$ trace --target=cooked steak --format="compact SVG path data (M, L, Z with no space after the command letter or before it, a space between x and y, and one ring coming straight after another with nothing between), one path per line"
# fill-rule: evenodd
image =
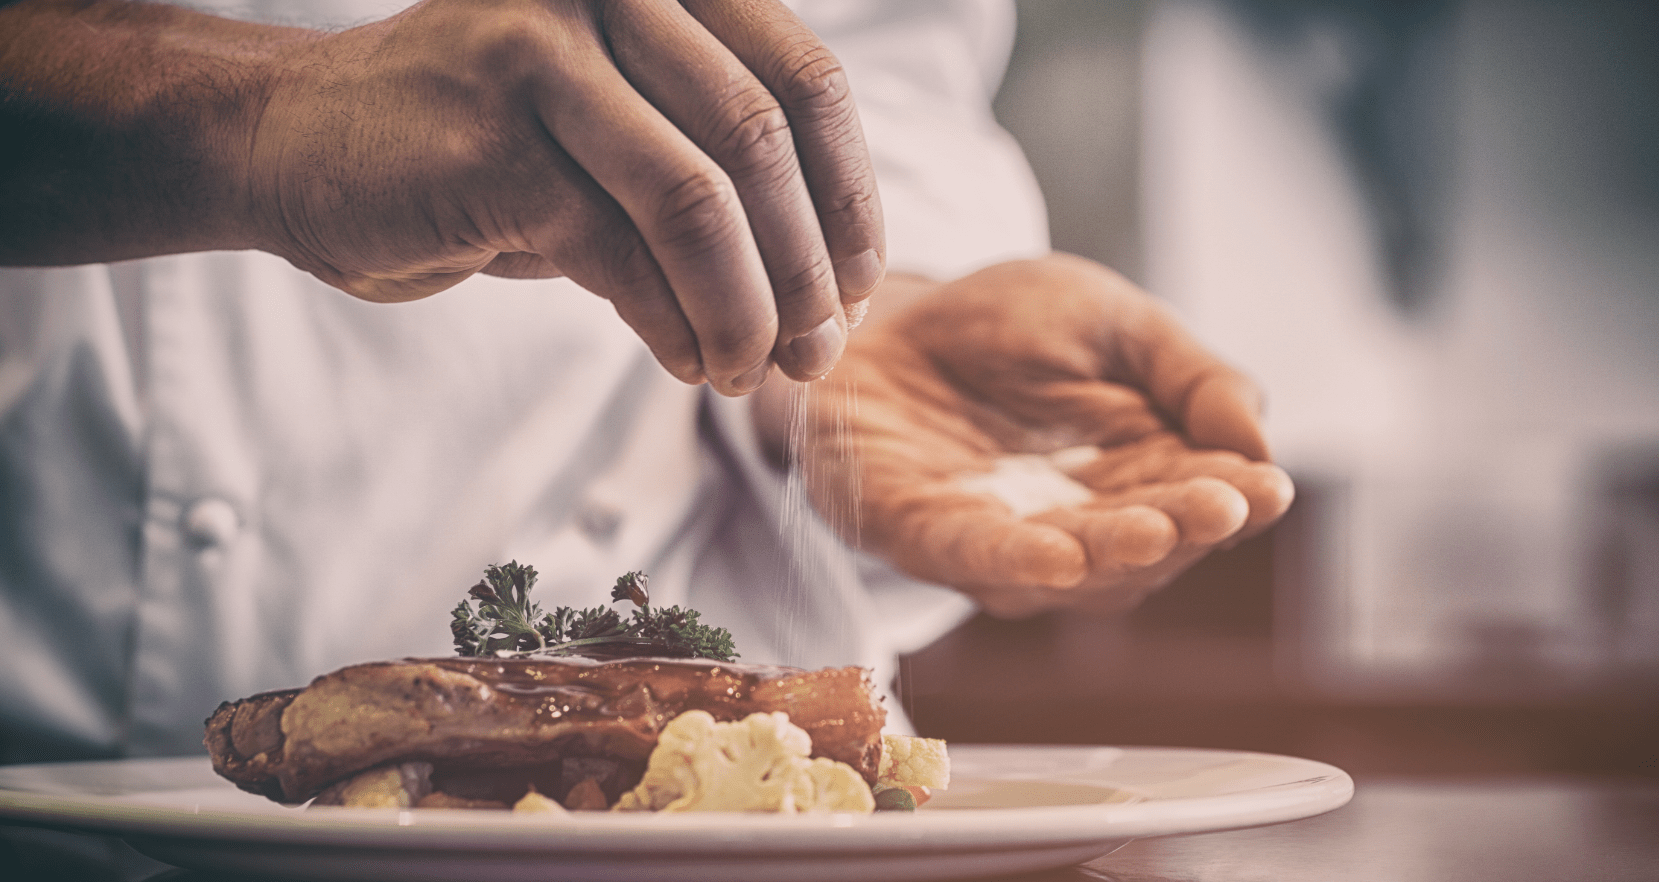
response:
M539 782L586 758L620 761L625 768L642 769L664 724L686 710L701 709L726 722L757 712L783 711L812 737L813 755L845 762L874 783L880 756L885 711L864 669L853 667L809 672L793 668L724 663L693 659L639 658L605 662L577 658L507 659L454 657L360 664L319 677L306 688L269 692L221 705L208 720L205 741L216 771L245 790L284 802L303 802L328 785L366 769L390 763L417 761L434 763L434 780L525 770L523 781ZM632 786L619 779L607 787Z

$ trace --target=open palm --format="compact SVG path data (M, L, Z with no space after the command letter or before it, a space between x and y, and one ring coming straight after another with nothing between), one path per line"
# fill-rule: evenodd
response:
M807 397L811 430L801 456L815 504L847 536L915 577L961 589L994 614L1016 616L1059 607L1124 608L1162 585L1217 546L1259 532L1282 515L1291 500L1292 486L1283 471L1266 461L1253 386L1194 342L1165 309L1120 276L1083 259L1058 255L1043 260L1003 264L931 290L886 321L855 336L838 368ZM1069 477L1088 488L1066 504L1022 516L1000 497L974 487L972 477L993 472L1003 456L1063 451Z

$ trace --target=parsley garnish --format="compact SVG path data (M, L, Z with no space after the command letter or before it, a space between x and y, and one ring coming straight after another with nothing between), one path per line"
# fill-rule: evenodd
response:
M701 624L697 611L676 606L654 610L649 604L646 574L634 571L619 578L611 593L613 602L628 600L636 606L627 620L607 606L582 609L559 607L547 614L528 597L537 575L533 567L515 562L487 567L484 578L467 592L478 604L476 611L470 600L463 600L454 608L451 629L458 654L465 656L581 655L586 653L700 657L733 662L738 656L728 630Z

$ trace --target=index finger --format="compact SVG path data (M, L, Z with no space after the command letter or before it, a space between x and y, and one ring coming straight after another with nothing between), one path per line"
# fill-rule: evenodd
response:
M885 267L884 227L876 178L844 69L829 49L788 8L774 0L739 2L731 0L683 0L683 6L728 48L778 100L789 121L800 165L820 221L843 305L866 300L884 276Z
M599 51L583 60L584 47L565 53L561 80L542 84L534 96L544 125L557 143L622 207L647 245L696 337L704 375L717 391L728 395L749 393L760 385L771 365L771 351L777 338L778 318L768 275L735 187L723 170L641 95Z
M1087 573L1087 554L1079 539L1059 528L1014 516L1003 502L988 495L938 486L905 490L873 489L866 502L864 535L899 568L919 578L971 592L977 586L1012 586L1038 588L1066 588L1080 583Z
M796 154L791 128L779 102L744 64L678 4L625 0L610 7L606 31L618 67L633 85L726 172L739 195L771 281L778 317L775 361L786 374L797 380L816 379L835 365L845 340L845 320L821 226Z

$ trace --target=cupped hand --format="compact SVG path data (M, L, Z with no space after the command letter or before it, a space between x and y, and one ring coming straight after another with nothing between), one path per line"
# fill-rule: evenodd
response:
M336 287L372 301L401 301L434 294L479 271L515 277L566 276L608 299L671 373L688 382L708 381L725 395L753 391L774 362L797 380L820 375L839 358L847 334L843 308L866 297L884 272L883 228L875 181L845 78L832 53L775 0L505 0L425 0L391 19L291 44L281 52L250 152L249 186L266 247Z
M804 396L809 421L801 461L815 505L849 538L917 578L961 589L994 614L1012 617L1071 606L1109 612L1129 607L1208 553L1265 529L1286 511L1294 490L1285 472L1268 462L1254 386L1195 342L1166 309L1120 276L1081 258L1057 255L1047 259L1003 264L931 289L890 317L856 334L839 367ZM973 477L992 473L1003 456L1056 453L1071 479L1087 487L1070 503L1022 516L998 496L976 488Z

